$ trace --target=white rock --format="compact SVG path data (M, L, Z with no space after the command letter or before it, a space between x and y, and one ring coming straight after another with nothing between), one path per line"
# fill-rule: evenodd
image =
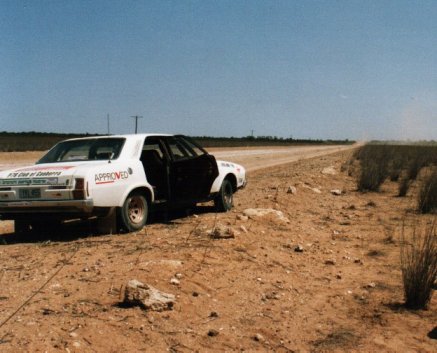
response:
M244 215L239 214L236 216L237 220L246 221L248 220L248 217Z
M334 190L330 190L331 194L338 196L342 195L342 191L339 189L332 189Z
M327 259L326 261L325 259L325 264L328 265L335 265L336 263L335 259Z
M313 191L314 192L318 194L321 194L322 193L320 189L320 188L313 187L311 186L307 183L303 183L302 186L302 187Z
M297 194L297 188L294 186L289 186L287 192L289 194Z
M337 173L334 167L335 166L330 166L328 167L327 167L322 170L322 174L329 175L336 175Z
M152 265L167 266L173 267L177 267L182 266L183 262L179 260L149 260L151 261L142 262L138 265L139 267L144 269L145 268Z
M296 252L303 252L304 250L303 246L299 244L294 248L295 253Z
M242 225L240 226L240 230L244 232L244 233L248 233L248 231L246 227Z
M170 283L173 285L179 285L180 283L180 281L176 278L171 278Z
M252 338L256 341L260 342L264 342L265 338L264 340L263 334L262 336L260 333L258 333Z
M259 217L263 217L268 215L272 215L276 217L278 220L289 223L290 221L281 211L269 208L270 209L257 208L253 208L251 209L247 209L243 211L243 214L252 219L258 218Z
M210 237L214 239L224 239L235 238L235 236L239 234L239 233L232 228L227 226L224 226L220 224L218 224L212 229L207 232Z
M147 310L161 311L166 310L171 310L173 306L175 301L175 297L174 295L162 292L155 288L149 285L143 283L137 280L130 280L125 287L125 291L124 295L123 304L130 306L139 306Z

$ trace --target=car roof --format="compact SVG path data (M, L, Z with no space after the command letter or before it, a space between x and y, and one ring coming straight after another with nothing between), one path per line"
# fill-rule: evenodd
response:
M78 138L68 139L68 141L78 140L87 139L92 139L113 138L124 138L129 139L136 138L144 138L152 136L178 136L174 134L158 133L142 133L140 134L130 134L110 135L104 135L90 136L82 137Z

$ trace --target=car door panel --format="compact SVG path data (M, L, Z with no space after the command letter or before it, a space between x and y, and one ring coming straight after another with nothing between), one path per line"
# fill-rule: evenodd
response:
M218 168L214 156L207 154L206 154L192 158L174 161L172 164L172 168L173 174L171 179L172 181L173 196L179 201L187 200L188 201L206 199L209 195L211 187L215 179L218 175Z
M211 186L218 175L218 169L215 157L206 153L197 154L184 147L184 142L180 136L167 138L167 147L171 154L170 173L170 180L172 199L177 202L193 202L205 199L209 196Z

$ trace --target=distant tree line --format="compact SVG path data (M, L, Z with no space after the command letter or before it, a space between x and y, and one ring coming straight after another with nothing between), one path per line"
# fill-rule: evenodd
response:
M203 146L208 147L239 147L262 146L277 146L319 144L351 144L355 142L350 140L332 140L310 139L302 139L286 138L271 136L223 137L197 136L191 137ZM33 131L27 132L12 132L2 131L0 134L0 151L4 152L23 151L42 151L47 150L60 141L64 139L94 136L100 136L97 134L92 134L88 133L82 134L69 134L37 132Z
M33 132L35 131L17 133L4 131L0 133L0 152L27 151L42 151L47 150L60 141L65 139L89 136L93 136L97 134L65 134L55 133Z
M373 145L400 145L413 146L417 145L422 146L432 146L437 145L437 141L435 140L418 140L414 141L408 140L391 140L385 141L377 140L373 140L368 143L368 144Z
M329 140L313 139L303 139L285 138L274 136L257 136L235 137L220 137L198 136L193 138L205 147L228 147L273 146L304 145L317 145L352 144L356 141L346 139L344 140L335 140L327 139Z

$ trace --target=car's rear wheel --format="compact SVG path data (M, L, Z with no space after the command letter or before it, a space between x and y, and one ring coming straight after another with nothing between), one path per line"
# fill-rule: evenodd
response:
M147 221L148 215L148 206L147 201L145 197L142 193L138 192L132 192L126 199L121 209L119 210L122 229L129 232L140 231L145 225Z
M215 197L214 202L217 211L222 212L226 212L232 209L233 205L233 188L231 182L227 179L225 179L222 184L219 192L217 196Z

